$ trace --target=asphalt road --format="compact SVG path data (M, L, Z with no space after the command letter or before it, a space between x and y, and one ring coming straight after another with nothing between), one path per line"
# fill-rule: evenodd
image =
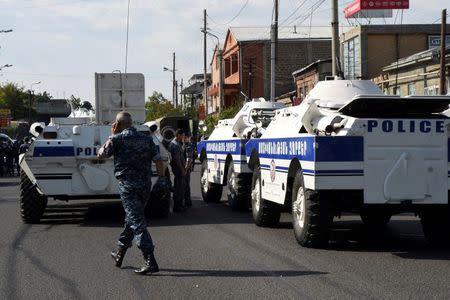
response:
M321 250L301 248L293 237L290 215L286 214L277 228L259 228L254 225L250 213L233 213L226 204L207 204L201 201L198 183L198 172L192 178L194 207L186 213L172 215L167 219L150 221L150 230L156 245L156 254L161 270L156 276L137 276L132 271L144 261L137 248L133 247L127 254L122 269L115 268L109 254L122 227L122 211L119 201L80 201L68 203L50 201L46 213L47 219L39 225L24 225L19 218L18 179L0 178L0 299L368 299L450 299L450 250L432 248L425 242L418 219L412 216L396 216L385 231L367 233L358 217L348 216L334 222L332 240L328 248Z

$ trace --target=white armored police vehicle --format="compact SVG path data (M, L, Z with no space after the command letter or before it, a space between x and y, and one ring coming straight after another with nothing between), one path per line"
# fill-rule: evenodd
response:
M226 185L228 189L228 200L230 207L234 210L246 210L250 207L251 178L252 174L247 165L245 154L245 144L250 137L256 137L262 134L274 115L275 110L285 106L280 103L273 103L265 101L262 97L246 103L233 119L220 120L208 140L201 141L197 144L197 148L200 158L201 164L201 176L200 180L202 196L205 202L219 202L221 198L223 186Z
M144 76L140 74L126 74L114 73L112 74L96 74L96 109L95 122L90 118L86 117L76 118L52 118L48 125L36 123L31 127L31 131L36 137L25 154L20 157L21 175L21 193L20 197L21 215L24 222L29 223L39 222L43 215L47 204L47 199L51 197L57 200L118 198L117 182L114 175L113 159L98 160L96 156L98 150L111 134L111 125L119 111L126 110L131 113L137 130L150 134L149 126L141 125L145 119L145 111ZM170 193L147 205L147 209L156 216L167 216L170 204ZM158 137L153 139L158 145Z
M428 97L416 96L408 97L386 96L370 81L335 80L319 82L300 105L279 110L260 138L251 139L245 146L248 165L253 172L251 197L254 222L260 226L271 226L278 223L283 206L292 209L294 234L299 244L308 247L320 247L328 242L330 227L334 218L344 212L359 213L365 225L378 226L388 223L392 215L405 212L413 212L420 216L426 238L432 243L447 243L450 239L450 216L448 203L450 184L449 130L450 120L445 114L450 102L450 97Z

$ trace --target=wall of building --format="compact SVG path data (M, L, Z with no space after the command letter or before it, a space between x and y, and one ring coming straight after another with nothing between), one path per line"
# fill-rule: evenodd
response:
M382 73L382 68L390 64L398 58L403 58L418 52L423 51L428 49L428 39L430 35L440 35L440 24L404 24L402 25L370 25L358 26L349 30L340 36L341 46L341 60L344 65L346 62L346 58L344 54L345 45L350 39L359 38L359 50L356 51L360 70L359 78L366 79L374 79ZM450 32L450 23L447 26L447 32ZM343 66L343 70L347 66Z
M276 75L276 96L281 95L289 92L295 90L296 87L293 83L293 79L291 74L295 71L304 67L311 63L320 59L328 59L331 55L331 40L312 40L308 41L307 39L299 41L280 41L278 49L278 55ZM264 90L265 97L270 99L270 43L266 43L265 47L266 57L265 65L267 66L267 70L265 80L267 83Z
M243 43L241 47L242 55L242 83L241 81L242 92L251 98L264 97L264 78L265 72L263 58L264 52L263 50L264 44L260 42L258 43ZM250 92L250 86L252 87Z
M216 49L214 52L213 59L210 67L211 69L212 83L209 89L210 92L216 92L211 95L211 106L215 112L220 105L220 63L218 57L219 52L216 47Z
M427 50L427 34L369 34L367 37L367 67L365 75L365 79L370 79L378 76L381 72L382 68L397 60L397 51L398 53L398 59L403 58L422 51ZM398 44L398 52L397 49L397 42Z

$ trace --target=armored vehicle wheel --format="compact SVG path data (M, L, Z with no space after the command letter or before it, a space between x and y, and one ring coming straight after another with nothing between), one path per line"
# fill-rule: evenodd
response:
M360 215L363 222L366 226L373 227L380 227L384 226L388 224L391 218L391 213L387 211L380 209L373 208L375 209L371 209L363 211Z
M212 203L216 203L220 202L222 194L223 187L219 184L211 183L208 180L208 166L207 159L204 159L202 163L201 170L201 175L200 180L202 197L205 202Z
M279 223L281 212L281 205L275 203L262 198L262 189L260 165L256 165L254 169L252 180L252 193L251 191L252 212L254 221L257 226L268 227L273 226Z
M227 192L228 202L230 206L233 211L248 211L251 196L250 193L251 181L251 177L243 175L244 174L238 175L234 170L234 164L231 162L228 169L227 176Z
M422 226L425 237L429 243L435 246L446 246L450 245L450 212L446 209L424 209L420 214Z
M303 176L299 171L296 176L293 183L292 206L293 226L295 237L298 243L305 247L320 247L327 244L329 236L329 231L333 218L328 207L328 202L323 196L323 192L306 189L304 185Z
M35 185L32 184L32 183L25 173L21 169L21 186L20 201L21 215L23 222L28 224L39 223L47 205L47 197L40 195Z

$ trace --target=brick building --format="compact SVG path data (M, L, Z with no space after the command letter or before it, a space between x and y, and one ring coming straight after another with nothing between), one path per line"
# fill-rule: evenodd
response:
M383 68L383 74L378 78L375 81L386 94L403 96L412 95L439 95L440 73L440 48L434 48L429 50L423 51L399 60ZM447 88L447 92L449 92L450 76L450 45L446 49L446 66Z
M242 93L249 98L263 97L269 100L270 96L270 27L231 27L227 33L223 49L224 83L223 87L225 107L229 106L243 98ZM294 87L291 73L317 60L329 58L331 53L331 41L329 29L325 28L312 29L306 28L298 29L294 27L281 27L278 36L279 40L277 54L276 87L276 96L282 95L292 91ZM212 68L213 77L216 69Z
M214 50L212 60L210 64L212 81L208 91L209 102L208 103L208 113L214 113L219 111L221 96L223 92L220 85L221 79L221 71L223 74L223 60L221 64L222 53L223 49L222 45L217 45Z
M292 73L296 87L296 97L294 101L293 105L297 105L301 103L308 93L316 84L319 81L325 80L326 76L332 76L332 59L326 59L324 60L319 60L312 63L307 66Z
M440 34L440 24L404 24L402 25L366 25L358 26L342 34L340 38L341 46L341 64L343 68L344 75L346 79L371 79L379 76L382 72L382 68L397 60L431 48L435 45L436 40ZM447 25L447 32L450 32L450 25Z

